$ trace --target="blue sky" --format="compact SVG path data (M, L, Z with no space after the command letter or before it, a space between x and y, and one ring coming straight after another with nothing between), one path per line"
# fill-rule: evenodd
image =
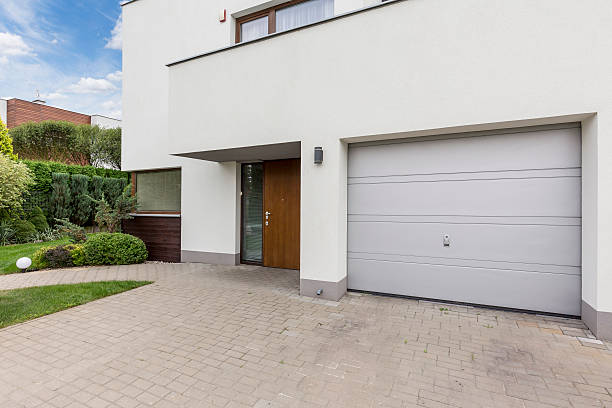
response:
M37 89L47 104L88 114L98 114L121 118L121 12L119 0L0 0L0 98L14 97L27 100L33 100Z

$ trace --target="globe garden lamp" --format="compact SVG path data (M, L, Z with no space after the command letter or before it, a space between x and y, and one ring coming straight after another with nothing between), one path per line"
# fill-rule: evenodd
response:
M22 273L27 271L26 270L31 266L32 263L32 261L30 258L26 257L22 257L17 260L16 263L17 268L20 269Z

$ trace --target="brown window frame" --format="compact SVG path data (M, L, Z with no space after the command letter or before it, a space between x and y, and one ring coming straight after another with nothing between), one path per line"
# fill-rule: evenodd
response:
M135 196L137 191L136 183L137 177L135 176L139 173L148 173L168 171L176 170L180 170L182 175L182 167L177 167L175 168L169 168L150 170L137 171L131 172L131 192L132 196ZM148 214L155 215L153 214L168 215L181 215L181 211L142 211L136 210L133 214L140 214L144 215Z
M242 17L236 18L236 22L235 43L241 43L240 33L241 35L241 25L246 22L248 22L268 15L268 35L272 34L276 32L276 12L281 9L300 3L305 2L310 0L293 0L268 8L252 13Z

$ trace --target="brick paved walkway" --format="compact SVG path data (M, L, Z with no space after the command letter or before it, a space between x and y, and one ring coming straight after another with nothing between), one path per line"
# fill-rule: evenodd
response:
M0 330L0 407L328 407L576 407L591 406L612 407L612 345L577 339L589 335L580 321L349 293L338 303L298 297L298 272L245 266L235 267L189 264L148 264L144 265L28 273L0 277L0 289L94 280L124 279L155 280L153 284L35 320Z

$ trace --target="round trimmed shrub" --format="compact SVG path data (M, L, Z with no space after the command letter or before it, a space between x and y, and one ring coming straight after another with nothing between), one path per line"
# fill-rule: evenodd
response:
M148 253L144 242L140 239L132 235L120 233L99 233L90 235L83 245L84 261L85 265L117 265L142 263L147 259Z
M49 228L47 220L41 208L37 206L32 209L29 220L35 227L37 231L41 232Z
M19 219L12 220L12 222L15 233L15 240L20 243L27 242L33 238L36 232L36 228L35 228L34 224L28 221Z

